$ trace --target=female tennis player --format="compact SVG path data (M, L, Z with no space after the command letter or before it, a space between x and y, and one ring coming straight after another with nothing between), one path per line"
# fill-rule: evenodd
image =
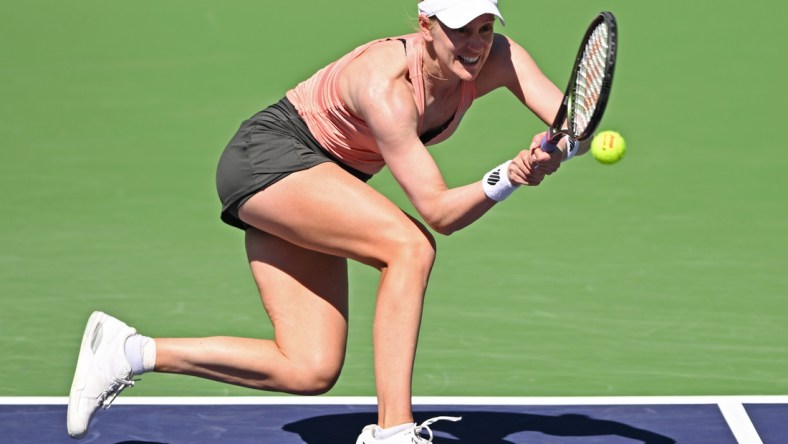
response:
M536 134L527 147L471 184L449 189L426 147L449 138L474 100L498 88L506 88L546 124L555 115L564 94L542 74L526 50L505 36L494 32L495 17L504 22L495 0L427 0L419 3L418 29L413 34L377 40L361 46L288 91L282 100L245 121L224 151L218 164L217 181L224 222L244 230L250 269L275 331L273 340L230 337L186 338L148 338L113 317L97 311L88 321L71 390L68 411L68 433L74 437L84 437L94 411L109 404L120 391L133 384L132 377L150 371L191 375L263 390L309 395L325 393L337 382L344 361L348 328L348 258L380 270L373 334L378 421L362 430L358 444L400 444L431 441L428 421L418 426L413 420L411 398L412 377L425 292L436 253L431 230L445 236L474 222L520 186L536 186L556 170L571 150L562 142L559 150L548 154L538 148L544 134ZM386 165L431 231L364 182Z

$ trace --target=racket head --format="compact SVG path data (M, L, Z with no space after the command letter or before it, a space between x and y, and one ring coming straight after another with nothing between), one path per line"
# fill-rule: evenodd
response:
M566 123L566 133L572 138L578 140L585 140L593 135L601 120L609 98L616 64L618 31L615 16L610 12L605 11L601 13L594 19L586 32L577 55L564 100L566 107L565 119ZM562 117L561 125L565 124Z

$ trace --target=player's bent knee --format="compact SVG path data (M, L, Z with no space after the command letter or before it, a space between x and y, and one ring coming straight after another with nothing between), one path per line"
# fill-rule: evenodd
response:
M435 244L424 238L422 238L417 242L409 252L410 253L409 257L414 258L419 262L430 269L433 267L436 257L436 251Z
M291 391L294 394L310 396L325 394L332 389L338 380L341 372L341 367L335 366L325 366L318 368L305 368L293 375L291 380L292 384Z
M436 257L436 249L433 243L429 242L428 238L422 237L416 237L413 241L406 245L400 253L399 259L404 262L420 268L421 271L429 273L434 265Z
M344 360L344 353L329 352L328 347L316 346L311 353L291 357L291 365L285 376L290 393L302 395L318 395L326 393L336 384L341 372Z
M398 263L403 263L415 267L419 267L427 271L431 270L436 258L436 245L434 237L425 229L418 227L408 227L408 229L397 232L389 232L384 242L385 245L383 262L388 266L394 265Z

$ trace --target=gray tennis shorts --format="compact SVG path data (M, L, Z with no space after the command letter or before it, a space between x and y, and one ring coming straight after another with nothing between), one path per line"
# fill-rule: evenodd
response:
M371 175L363 173L345 165L325 151L315 139L293 105L287 98L283 99L244 121L221 155L217 168L216 179L217 189L222 205L221 220L230 225L244 230L250 227L238 218L238 209L255 194L294 172L305 170L324 162L333 162L361 180L366 181L370 179Z

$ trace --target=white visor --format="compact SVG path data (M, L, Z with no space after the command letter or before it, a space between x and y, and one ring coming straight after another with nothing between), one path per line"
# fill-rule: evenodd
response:
M443 24L452 29L457 29L463 27L476 18L484 14L491 14L497 17L504 26L505 22L497 6L498 0L424 0L419 3L419 12L424 14L429 17L437 17Z

